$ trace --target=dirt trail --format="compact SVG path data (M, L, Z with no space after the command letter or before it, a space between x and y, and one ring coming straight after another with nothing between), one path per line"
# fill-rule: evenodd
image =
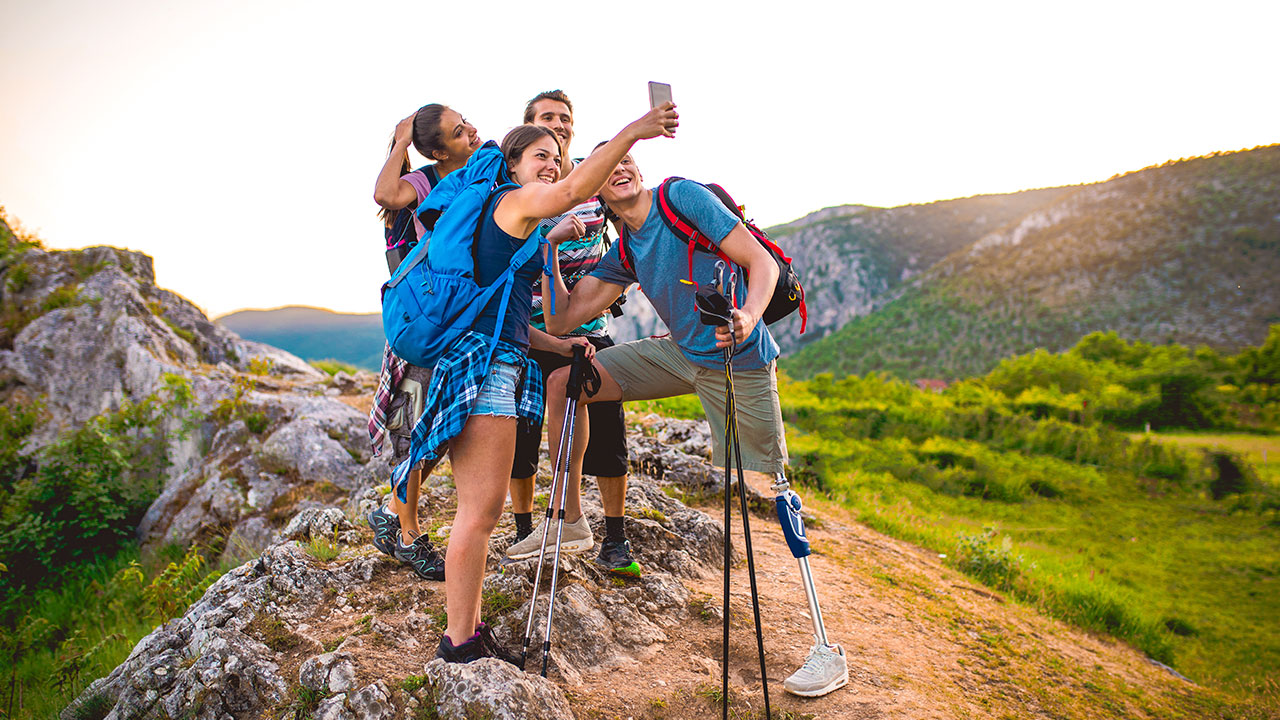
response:
M943 565L937 556L882 535L854 521L845 509L807 496L806 511L817 515L808 532L815 551L811 561L829 639L845 645L851 678L847 687L820 699L799 699L784 692L781 681L802 663L814 637L796 560L790 554L775 518L753 515L752 531L774 717L811 717L844 720L879 718L1031 718L1164 717L1170 702L1184 710L1189 695L1203 691L1152 664L1131 647L1089 635L1009 601ZM711 695L720 691L721 577L717 572L694 584L716 614L690 627L683 640L668 644L655 658L589 676L584 686L570 688L578 718L647 718L720 717ZM764 717L745 557L741 551L732 575L731 692L735 717ZM743 549L741 519L734 508L734 535L738 551ZM767 494L767 480L757 475L748 484ZM720 508L704 507L715 517L723 516Z

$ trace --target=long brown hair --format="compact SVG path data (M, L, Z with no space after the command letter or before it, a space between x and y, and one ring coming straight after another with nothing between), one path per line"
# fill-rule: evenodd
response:
M558 138L553 131L545 127L527 124L516 127L506 134L500 146L500 150L507 165L509 175L513 166L518 163L525 151L533 144L544 137L548 137L554 141L563 163L563 149Z
M429 160L437 160L432 153L444 150L444 134L440 126L441 116L448 106L433 103L423 106L415 113L412 134L412 143L416 151ZM399 210L389 210L381 207L379 217L386 227L391 227ZM407 150L402 153L399 176L403 176L411 172L412 168ZM388 147L388 154L395 146L394 134Z

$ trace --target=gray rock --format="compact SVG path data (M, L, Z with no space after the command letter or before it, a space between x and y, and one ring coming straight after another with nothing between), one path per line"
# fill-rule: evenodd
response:
M243 363L242 368L247 368L249 362L255 360L269 362L271 374L285 375L305 380L319 381L324 379L324 374L293 354L266 344L248 340L240 339L236 350Z
M299 672L299 683L303 686L324 693L345 693L356 685L356 674L352 656L348 653L339 651L315 656L305 661L301 666Z
M479 712L487 712L496 720L524 720L528 718L542 718L546 720L573 720L574 716L564 695L558 686L539 676L523 672L506 662L492 658L484 658L467 664L452 664L436 659L426 664L424 673L434 688L437 711L444 720L466 720Z
M330 381L331 385L339 390L342 395L355 395L364 392L365 390L360 381L354 376L342 371L339 371L333 375Z
M350 694L347 702L357 720L392 720L395 716L395 708L392 702L391 692L386 683L382 681L378 681L361 689L354 693Z
M322 508L305 508L295 515L280 533L280 538L286 540L307 540L315 538L328 539L338 538L342 542L350 544L358 541L360 535L341 510L331 507Z
M348 491L355 488L359 465L339 442L331 437L320 424L309 418L292 421L274 431L263 445L260 460L266 470L295 477L308 482L328 482Z
M315 720L355 720L355 714L347 708L347 697L345 693L323 699L316 710L314 716Z

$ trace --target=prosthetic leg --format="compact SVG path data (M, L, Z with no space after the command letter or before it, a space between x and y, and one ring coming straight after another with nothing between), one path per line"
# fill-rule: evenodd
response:
M805 697L824 696L848 683L847 665L843 648L828 641L808 557L811 553L800 513L802 504L799 496L791 490L786 476L778 472L771 487L775 494L776 510L786 541L793 555L798 561L814 630L815 642L804 665L784 682L784 688L793 694Z

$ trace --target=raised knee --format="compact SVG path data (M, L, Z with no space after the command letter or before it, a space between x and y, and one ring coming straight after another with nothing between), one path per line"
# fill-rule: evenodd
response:
M560 392L553 396L548 392L548 397L558 397L563 396L563 391L567 386L570 369L569 365L555 370L546 378L546 385L549 390L559 390Z

